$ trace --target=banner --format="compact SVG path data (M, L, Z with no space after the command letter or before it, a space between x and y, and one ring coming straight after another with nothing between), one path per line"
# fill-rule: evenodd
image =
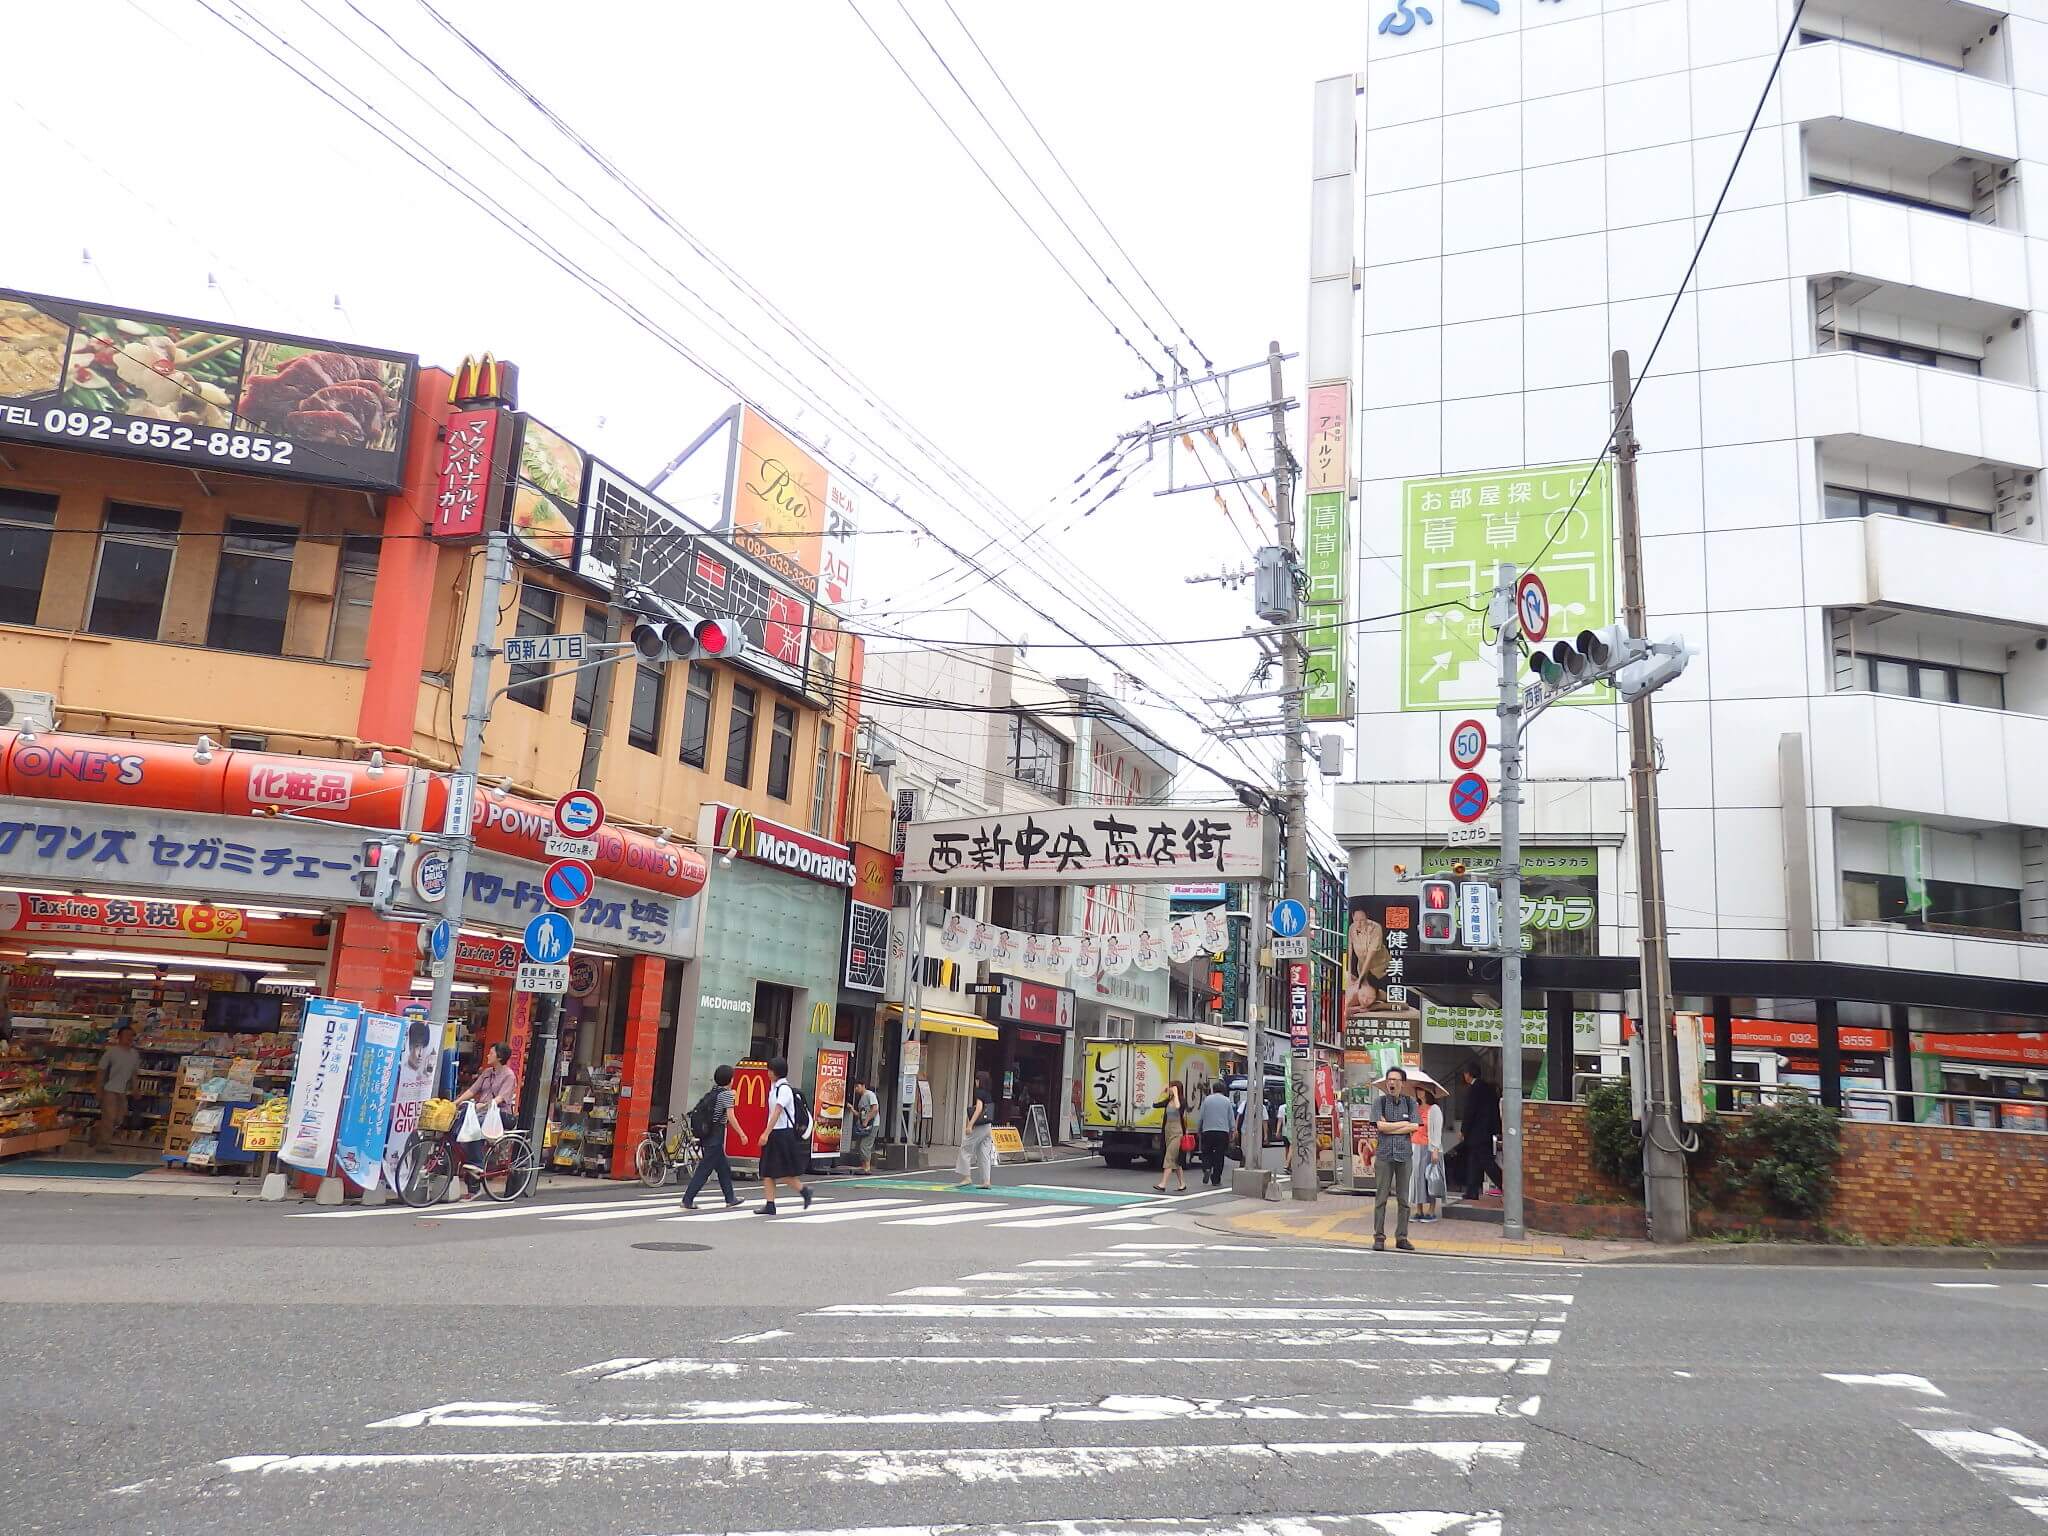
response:
M323 1176L327 1173L347 1083L349 1066L363 1011L359 1004L336 999L313 997L304 1003L298 1049L287 1110L285 1139L278 1155L281 1161Z
M378 1187L389 1145L389 1130L401 1058L401 1047L410 1021L398 1016L366 1011L363 1018L348 1089L339 1119L335 1161L349 1181L366 1190Z
M406 1015L405 1026L384 1160L386 1182L395 1188L398 1161L417 1126L421 1102L433 1095L440 1054L434 1047L430 1023L425 1016Z
M902 879L945 886L1056 884L1177 884L1200 878L1251 879L1267 873L1266 821L1263 813L1241 807L1146 807L1094 804L912 824L907 831Z
M821 1043L817 1053L811 1102L813 1118L812 1151L819 1156L836 1158L842 1143L852 1049L850 1045Z

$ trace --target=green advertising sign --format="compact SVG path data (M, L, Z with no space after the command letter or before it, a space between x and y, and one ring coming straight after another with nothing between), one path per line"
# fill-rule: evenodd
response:
M1403 559L1410 595L1418 608L1402 620L1401 706L1404 710L1491 709L1498 703L1498 661L1485 638L1485 594L1503 561L1539 572L1550 594L1552 637L1612 623L1616 616L1609 479L1606 466L1580 464L1404 482ZM1572 694L1563 703L1611 702L1612 689L1603 684ZM1450 600L1462 606L1430 607Z
M1593 880L1597 878L1597 855L1594 849L1586 847L1525 847L1522 852L1522 874L1524 879ZM1453 864L1463 864L1469 874L1477 878L1490 878L1498 868L1501 854L1498 846L1428 847L1422 850L1420 872L1425 876L1450 874Z
M1302 712L1306 720L1340 720L1348 717L1349 679L1349 637L1344 627L1347 544L1346 492L1339 490L1313 492L1308 496L1305 569L1307 574L1305 692Z
M1896 820L1890 824L1889 833L1892 873L1903 878L1905 890L1905 911L1925 913L1931 904L1925 877L1925 844L1922 823Z

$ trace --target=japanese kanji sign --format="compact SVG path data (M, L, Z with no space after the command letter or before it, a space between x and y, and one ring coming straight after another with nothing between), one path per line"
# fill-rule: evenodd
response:
M1611 513L1607 467L1580 464L1481 475L1407 481L1403 488L1404 573L1413 610L1402 619L1401 706L1405 711L1492 707L1498 699L1498 660L1484 639L1486 594L1502 560L1539 571L1550 594L1554 630L1571 633L1612 623L1615 617ZM1612 690L1604 684L1574 692L1566 703L1612 702Z
M1198 878L1251 879L1267 873L1263 813L1239 807L1197 807L1091 805L912 824L907 830L903 880L954 886L967 885L1179 883Z
M1349 606L1348 545L1350 468L1348 441L1349 384L1338 382L1315 385L1308 390L1304 564L1308 585L1304 614L1307 630L1303 715L1310 721L1338 721L1351 717Z
M498 525L501 506L508 487L510 432L504 428L505 414L492 408L454 413L446 423L437 478L435 508L429 535L438 540L458 541L478 538Z

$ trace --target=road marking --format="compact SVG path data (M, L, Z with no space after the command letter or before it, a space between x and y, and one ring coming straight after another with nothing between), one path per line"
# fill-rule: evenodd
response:
M828 1531L737 1533L741 1536L1501 1536L1503 1515L1498 1511L1464 1513L1433 1510L1415 1510L1346 1515L1286 1514L1218 1521L1180 1519L1057 1521L1003 1524L999 1526L902 1526Z
M1452 1310L1343 1307L1194 1306L1000 1303L978 1302L970 1303L842 1303L826 1307L811 1315L913 1319L1088 1320L1251 1322L1328 1322L1513 1324L1516 1320Z
M948 1214L896 1218L887 1224L940 1225L990 1220L992 1213L1001 1210L998 1206L976 1201L970 1205L956 1205L949 1207ZM1026 1206L1000 1212L1005 1217L1021 1215L1026 1212L1060 1210L1060 1206Z
M626 1219L641 1218L654 1215L670 1202L665 1199L635 1207L582 1212L544 1214L541 1219L551 1221L580 1222L595 1222Z
M771 1329L764 1331L734 1336L721 1341L725 1343L737 1344L765 1342L793 1336L792 1330L782 1329Z
M905 1361L901 1354L806 1354L799 1356L773 1356L739 1360L714 1360L684 1357L624 1357L571 1371L569 1376L608 1381L633 1382L678 1378L730 1378L747 1375L807 1374L816 1365L899 1366ZM1203 1357L1203 1365L1281 1365L1355 1373L1450 1377L1480 1375L1548 1376L1550 1359L1512 1356L1410 1359L1277 1355L1252 1357ZM1108 1364L1150 1368L1184 1365L1185 1357L1173 1355L951 1355L929 1354L917 1357L920 1367L1071 1366L1092 1370Z
M1083 1269L1096 1267L1096 1262L1086 1258L1059 1258L1057 1259L1042 1259L1026 1261L1022 1267L1026 1269L1045 1268L1074 1268ZM978 1278L970 1275L969 1279Z
M509 1475L524 1471L553 1486L566 1474L632 1467L696 1466L733 1478L751 1478L780 1465L795 1468L808 1478L836 1484L875 1486L948 1481L985 1490L992 1483L1071 1481L1139 1472L1179 1474L1191 1466L1226 1459L1277 1463L1283 1470L1309 1457L1384 1462L1437 1462L1469 1476L1482 1462L1513 1469L1526 1447L1518 1441L1444 1441L1242 1443L1214 1445L983 1448L927 1451L660 1448L530 1451L249 1454L221 1458L214 1464L230 1474L260 1477L382 1471L412 1472L423 1468L490 1468Z
M844 1201L820 1201L808 1210L796 1210L778 1214L777 1222L816 1224L862 1220L899 1213L905 1208L917 1205L913 1200L893 1198Z
M634 1197L624 1201L605 1201L592 1210L594 1202L579 1202L549 1206L529 1205L514 1201L492 1206L475 1205L450 1209L431 1207L411 1213L424 1219L469 1222L506 1219L522 1216L538 1216L544 1219L569 1214L585 1216L651 1215L674 1198L656 1195Z
M685 1212L660 1219L666 1222L714 1223L745 1219L757 1216L760 1210L758 1206L739 1207L707 1211Z
M658 1201L673 1197L657 1195L628 1196L626 1201L577 1200L550 1205L531 1205L513 1201L500 1208L468 1209L456 1203L444 1203L418 1208L397 1204L366 1208L350 1208L285 1213L287 1219L349 1219L380 1216L409 1216L425 1219L477 1219L487 1216L528 1214L544 1211L569 1211L585 1209L598 1204L606 1206L627 1203Z
M1007 1216L992 1223L996 1226L1026 1228L1090 1225L1105 1226L1110 1223L1120 1223L1132 1220L1132 1213L1128 1210L1105 1212L1095 1212L1078 1215L1044 1216L1022 1219Z
M1934 1282L1934 1287L1942 1289L1962 1289L1969 1290L1996 1289L2000 1288L1999 1283L1979 1282Z
M1922 1376L1900 1373L1862 1374L1822 1373L1825 1378L1846 1385L1901 1389L1930 1397L1941 1398L1947 1395Z
M1914 1429L1914 1433L1980 1479L1995 1486L2004 1485L2009 1499L2041 1520L2048 1521L2048 1449L2011 1429L2000 1427L1987 1431L1971 1429L1954 1430ZM2011 1484L2031 1491L2024 1493L2010 1492Z

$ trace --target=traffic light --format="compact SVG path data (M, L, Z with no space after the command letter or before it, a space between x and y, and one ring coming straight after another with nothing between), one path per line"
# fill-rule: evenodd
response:
M737 626L732 620L714 617L692 620L648 619L636 624L631 631L631 641L638 655L650 663L702 658L733 660L745 645Z
M1563 690L1609 677L1647 655L1650 647L1630 634L1625 625L1618 623L1580 632L1570 640L1561 639L1547 649L1535 648L1530 657L1530 671L1552 690Z
M1457 926L1457 886L1455 881L1443 878L1425 878L1420 883L1420 940L1426 946L1445 946L1455 942Z
M399 888L401 858L401 844L394 839L367 840L362 847L361 864L358 874L358 895L380 914L387 914L394 904Z
M1683 674L1693 652L1685 643L1682 636L1674 635L1648 645L1638 657L1619 669L1615 677L1615 683L1622 700L1629 701L1655 691Z

